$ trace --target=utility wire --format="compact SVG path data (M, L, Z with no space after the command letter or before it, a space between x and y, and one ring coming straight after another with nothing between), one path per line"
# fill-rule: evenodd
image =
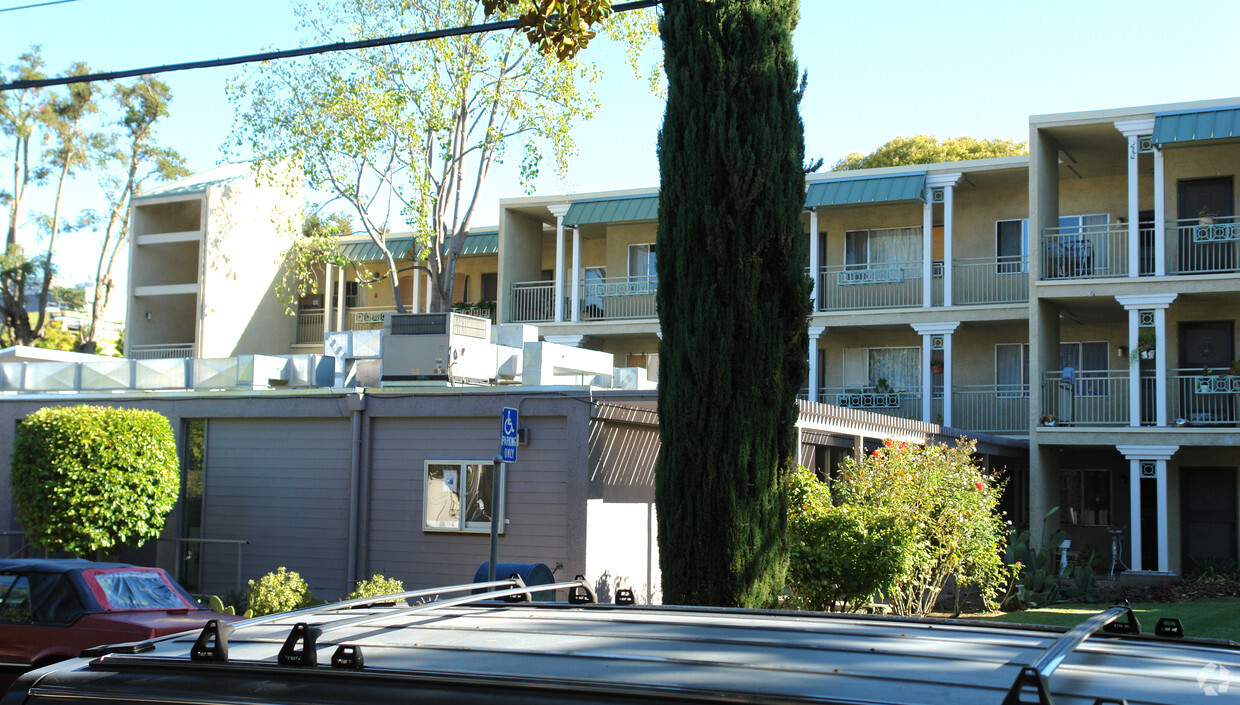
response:
M495 22L363 40L335 43L297 49L268 52L217 59L188 62L136 69L33 80L16 81L0 85L0 91L28 89L88 82L112 80L137 76L235 65L333 52L417 42L448 37L459 36L520 27L520 19ZM663 0L639 0L612 6L613 12L622 12L650 7L660 4ZM77 0L53 0L57 2L71 2Z
M0 13L15 11L20 10L37 8L47 6L77 2L80 0L48 0L48 1L18 6L4 8L0 8Z

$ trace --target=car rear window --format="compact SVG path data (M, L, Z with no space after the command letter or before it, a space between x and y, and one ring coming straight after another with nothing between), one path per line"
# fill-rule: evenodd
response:
M172 585L169 578L162 571L147 569L96 569L83 572L91 591L106 610L176 609L193 608Z

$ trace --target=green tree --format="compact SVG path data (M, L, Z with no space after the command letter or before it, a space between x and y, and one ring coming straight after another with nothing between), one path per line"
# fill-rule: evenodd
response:
M18 427L10 460L10 481L18 518L28 540L35 546L79 555L102 551L130 541L138 545L158 535L176 499L179 486L179 467L173 434L167 418L153 411L93 406L45 407L25 418Z
M131 199L153 180L165 181L188 175L183 156L173 149L162 146L157 141L156 130L158 122L169 115L171 91L167 84L151 76L142 76L128 83L117 84L112 94L112 106L119 114L112 126L116 130L96 154L101 168L99 182L106 199L106 224L104 228L97 263L89 326L82 336L81 348L85 352L96 352L101 325L115 285L112 275L118 254L127 242Z
M661 182L657 244L659 285L657 299L661 330L659 384L661 447L656 474L660 560L665 602L728 605L770 605L783 586L786 566L784 479L794 464L797 389L805 377L810 283L804 272L803 230L799 218L804 203L803 132L791 35L799 14L796 0L708 1L678 1L665 4L661 27L669 97L658 146Z
M583 87L594 81L594 69L577 61L548 61L513 32L487 32L400 45L317 55L294 62L271 62L230 83L228 92L237 110L232 142L234 151L254 154L268 176L290 163L300 166L309 187L346 203L363 231L380 248L389 273L396 272L395 256L387 245L387 233L407 226L417 238L415 267L428 273L432 280L431 310L449 309L456 264L478 206L477 198L493 164L516 148L524 183L537 175L546 150L562 173L574 148L569 128L576 119L591 117L597 102ZM354 38L382 36L483 23L485 13L475 0L413 0L399 4L376 0L352 0L336 3L300 4L299 13L306 37L335 41L343 28ZM404 310L396 276L389 277L397 310Z
M6 247L11 248L17 245L17 228L21 206L31 186L36 186L46 178L48 171L36 158L35 164L31 163L30 147L45 109L45 93L40 88L22 91L0 92L0 135L12 141L12 191L0 190L0 204L9 206L9 214ZM40 47L35 45L27 52L20 55L17 63L10 66L7 73L0 73L0 83L12 80L37 80L45 78Z
M936 163L1022 155L1027 153L1027 143L1001 139L978 139L970 137L950 138L940 141L932 135L921 134L910 137L897 137L884 144L870 154L852 153L845 156L833 165L832 170L839 171L904 165Z

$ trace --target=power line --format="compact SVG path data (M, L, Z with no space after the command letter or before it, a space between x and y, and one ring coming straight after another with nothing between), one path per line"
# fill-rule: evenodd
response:
M520 20L504 21L347 42L341 42L297 49L268 52L217 59L197 61L127 70L33 80L17 81L0 85L0 91L28 89L88 82L113 80L137 76L235 65L334 52L418 42L442 38L467 35L520 27ZM632 2L618 4L612 7L613 12L622 12L650 7L660 4L663 0L639 0ZM52 2L72 2L78 0L52 0Z
M19 10L30 9L47 6L77 2L81 0L48 0L48 1L6 8L0 8L0 13L15 11Z

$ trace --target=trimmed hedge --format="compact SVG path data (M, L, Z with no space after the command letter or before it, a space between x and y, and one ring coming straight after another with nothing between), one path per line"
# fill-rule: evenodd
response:
M18 427L10 462L10 480L18 518L30 543L38 547L81 555L133 542L136 546L158 535L179 493L179 466L172 429L167 419L154 411L94 406L47 407L28 416Z

